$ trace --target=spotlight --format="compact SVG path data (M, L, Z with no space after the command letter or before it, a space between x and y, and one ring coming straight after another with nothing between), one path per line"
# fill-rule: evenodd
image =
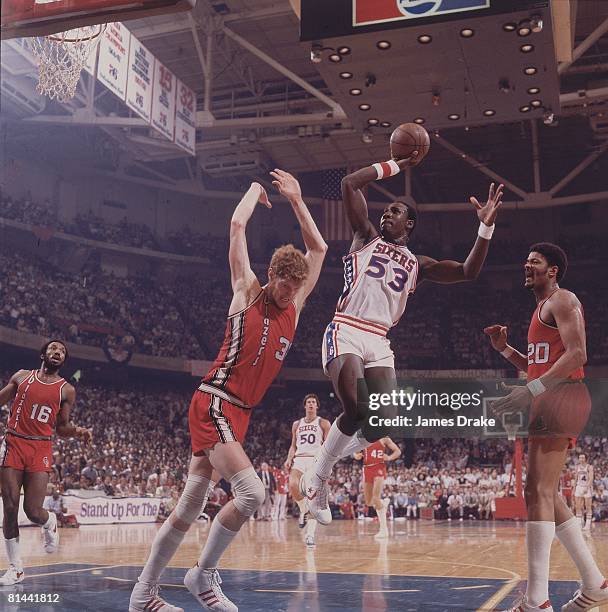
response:
M339 76L343 79L350 79L353 77L353 73L346 71L342 71L344 72L340 72Z
M532 87L527 90L527 92L528 94L533 95L540 93L540 88L538 87Z
M532 25L530 19L524 19L519 22L518 26L517 31L518 36L523 37L530 35L532 31Z
M470 38L474 36L474 30L470 28L465 28L460 31L460 33L461 37L466 38Z
M459 119L460 117L460 115L458 114L450 114L449 116L448 114L448 119L454 121Z
M377 48L381 50L387 50L391 48L391 42L386 40L381 40L376 43Z
M361 137L361 141L365 144L370 144L373 142L373 138L372 134L370 130L366 128L367 129L364 129Z
M495 115L496 111L492 109L487 109L483 111L484 116L489 117Z
M418 117L414 119L414 123L421 125L425 123L425 119L421 117Z
M517 24L514 22L509 22L502 25L503 29L503 30L507 32L511 32L517 29Z
M530 101L530 105L535 108L538 108L542 106L542 101L538 99L534 99Z
M520 51L523 53L529 53L533 51L534 49L534 45L530 44L525 44L520 47Z
M322 62L322 52L323 48L322 45L316 44L311 45L310 57L310 61L315 64L318 64Z
M537 73L537 68L533 66L529 66L525 68L524 69L524 73L529 76L534 75Z
M425 35L419 35L417 39L419 43L424 44L428 44L432 42L432 37L429 35L423 34Z
M334 53L333 53L331 54L330 54L328 59L332 62L337 63L342 61L342 56L338 54Z
M363 103L359 105L359 109L362 111L368 111L371 109L371 105L367 103Z
M369 118L367 121L367 123L371 126L375 126L379 124L380 123L379 119L375 118Z
M357 96L361 95L362 91L360 88L354 88L349 91L350 95Z
M551 109L548 109L544 112L543 117L543 123L546 125L556 125L557 121L553 112Z
M351 53L351 51L350 47L346 46L340 46L342 47L338 47L337 52L341 55L347 55Z
M536 33L540 33L543 29L543 20L541 16L539 15L533 15L530 20L531 24L532 32Z
M381 127L385 128L389 128L391 126L391 122L386 121L382 121L380 124Z
M519 110L523 113L528 112L530 111L531 107L528 105L523 105L525 106L521 106Z

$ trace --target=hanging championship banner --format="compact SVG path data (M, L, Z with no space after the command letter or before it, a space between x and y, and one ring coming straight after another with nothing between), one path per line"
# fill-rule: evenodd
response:
M127 105L144 119L150 123L151 117L153 75L155 60L154 56L146 49L139 40L132 36L129 56L126 101Z
M118 22L108 23L99 45L99 53L97 78L120 98L124 101L126 96L126 89L128 69L128 63L130 40L131 34L122 23Z
M177 79L177 92L175 122L175 143L193 155L195 155L195 149L196 131L195 127L196 117L196 97L194 91L189 88L181 81Z
M152 125L165 136L172 141L174 140L175 112L176 84L176 76L160 62L155 60L153 84L153 95L151 117Z

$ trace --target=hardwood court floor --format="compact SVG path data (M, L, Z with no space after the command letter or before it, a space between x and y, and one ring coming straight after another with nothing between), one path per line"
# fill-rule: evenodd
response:
M526 575L524 524L509 522L459 522L399 521L389 524L391 536L387 541L374 541L377 523L339 520L328 527L317 528L317 546L307 551L295 519L265 523L249 521L221 561L224 591L245 611L356 610L491 610L501 602L500 609L512 601ZM0 590L0 609L4 610L11 592L33 593L58 592L62 603L40 607L31 603L9 608L21 612L25 610L127 610L131 586L144 562L158 525L84 526L79 529L62 529L60 550L52 556L43 552L38 528L21 529L21 542L27 579L12 590ZM162 579L166 599L189 610L200 609L181 584L184 569L194 564L205 541L208 525L197 523L190 531ZM569 598L576 585L576 570L559 542L555 541L552 552L551 593L555 610ZM587 539L603 571L608 573L608 524L597 524ZM7 567L3 548L0 554L0 566Z

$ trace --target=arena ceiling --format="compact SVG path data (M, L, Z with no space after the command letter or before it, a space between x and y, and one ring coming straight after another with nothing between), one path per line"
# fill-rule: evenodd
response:
M40 99L34 92L35 69L30 59L12 42L2 42L2 124L5 154L33 154L58 163L56 151L76 167L86 164L120 176L199 194L209 190L240 188L251 177L262 177L269 168L279 166L304 175L313 186L321 169L358 166L387 157L387 139L394 124L423 116L434 140L430 155L410 179L407 190L420 202L451 203L486 185L489 178L506 179L510 198L533 202L605 189L606 156L602 156L608 145L608 1L560 0L561 15L543 8L544 29L519 40L515 32L493 35L497 25L510 20L502 16L480 18L432 32L433 44L421 46L416 39L424 30L392 30L393 46L379 57L366 50L378 36L366 34L342 39L314 41L322 47L350 46L351 53L338 63L330 62L331 49L321 50L322 63L310 62L311 42L299 42L300 21L289 0L198 0L195 11L130 21L127 27L171 70L196 92L198 105L197 158L191 158L175 146L160 139L99 83L92 94L85 75L75 102L66 105ZM528 103L529 78L521 71L529 59L540 67L533 83L541 89L542 106L523 114L519 109ZM358 109L364 98L378 110L378 119L391 122L391 127L368 126L369 113ZM401 178L377 196L380 200L407 189ZM535 51L524 58L518 47L528 41L535 43ZM464 24L475 30L475 36L466 41L458 35ZM556 52L564 58L574 50L574 61L557 64ZM356 99L348 93L355 82L364 93ZM339 71L352 71L353 80L340 79ZM579 166L579 171L567 181L562 179ZM486 107L497 111L491 116L482 115ZM458 120L448 120L448 114L458 114Z

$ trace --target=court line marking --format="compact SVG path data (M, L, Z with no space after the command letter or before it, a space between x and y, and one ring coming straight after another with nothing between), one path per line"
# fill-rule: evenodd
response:
M496 605L510 593L514 590L521 581L521 575L517 579L514 578L501 587L496 593L489 598L478 608L476 612L489 612L493 611Z
M111 565L109 566L106 565L102 566L93 567L70 570L66 570L51 572L35 574L30 574L28 578L53 576L62 574L77 573L92 571L94 570L107 569L119 567L124 567L121 565Z
M123 578L108 576L102 576L103 579L112 581L123 582L134 584L136 584L138 580L134 580ZM158 587L159 586L165 588L180 588L185 589L187 588L184 584L179 584L159 583ZM129 567L131 566L126 566Z
M468 590L479 589L491 587L494 585L486 584L482 584L484 585L465 586L457 587L450 587L449 590Z

